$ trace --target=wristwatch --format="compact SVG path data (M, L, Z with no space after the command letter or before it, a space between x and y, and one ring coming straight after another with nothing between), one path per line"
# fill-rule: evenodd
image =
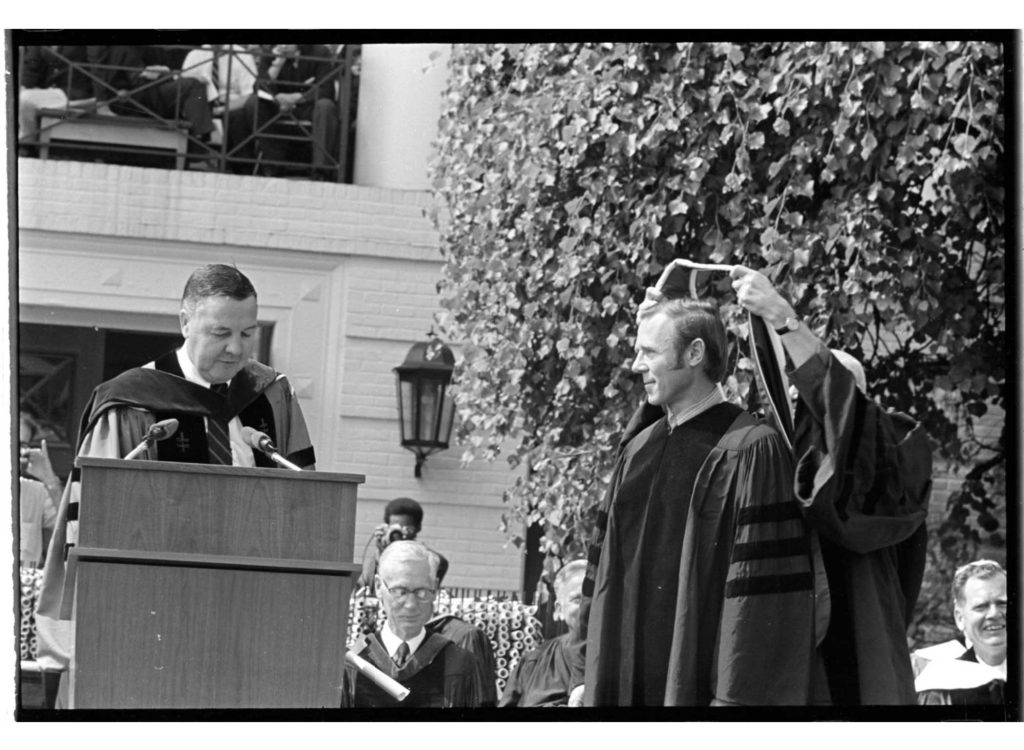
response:
M784 320L783 324L775 329L779 335L795 331L799 328L800 322L795 316L789 316Z

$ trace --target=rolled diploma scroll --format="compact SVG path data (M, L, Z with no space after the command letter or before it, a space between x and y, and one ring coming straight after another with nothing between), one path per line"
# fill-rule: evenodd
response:
M398 701L402 701L410 694L409 690L373 665L350 650L345 652L345 660L356 668L364 675Z

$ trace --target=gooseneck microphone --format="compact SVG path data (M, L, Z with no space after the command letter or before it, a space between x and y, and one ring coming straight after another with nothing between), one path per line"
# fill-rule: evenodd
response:
M280 455L270 438L264 433L260 432L249 426L242 426L241 433L244 442L252 448L263 453L276 463L286 468L296 471L303 471L303 469Z
M154 423L149 429L141 442L124 457L126 461L136 457L156 442L170 437L177 431L179 424L178 420L171 418Z

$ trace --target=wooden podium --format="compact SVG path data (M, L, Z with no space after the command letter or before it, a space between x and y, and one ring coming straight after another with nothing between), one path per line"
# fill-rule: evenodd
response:
M350 590L360 566L353 563L355 504L360 475L145 461L80 458L82 495L80 504L78 544L70 551L63 606L74 621L74 640L69 677L69 708L336 708L340 702Z

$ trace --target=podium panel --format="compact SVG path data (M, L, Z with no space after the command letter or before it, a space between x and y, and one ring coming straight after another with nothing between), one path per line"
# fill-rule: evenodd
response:
M356 475L155 462L82 458L78 543L69 553L63 606L75 623L69 678L69 708L129 709L160 708L325 708L340 706L350 591L361 568L353 559L356 490L363 477Z
M356 489L365 478L360 475L164 462L78 458L82 488L78 544L84 547L164 551L351 562L353 558Z
M206 565L156 558L134 560L129 556L94 550L76 550L76 640L70 680L71 708L299 708L339 706L344 663L343 646L354 565L301 569L284 566L256 568L251 561L225 559ZM84 627L88 622L105 622L104 627Z

